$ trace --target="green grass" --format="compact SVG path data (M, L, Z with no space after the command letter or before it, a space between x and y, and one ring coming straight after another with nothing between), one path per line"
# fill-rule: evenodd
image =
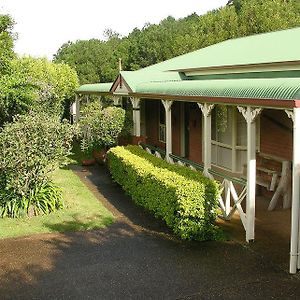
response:
M0 219L0 238L24 236L41 233L75 231L79 231L106 227L113 222L114 218L112 214L107 210L93 194L80 180L71 170L66 168L57 170L53 175L54 182L63 190L64 205L63 209L48 215L26 218L13 219L7 218Z

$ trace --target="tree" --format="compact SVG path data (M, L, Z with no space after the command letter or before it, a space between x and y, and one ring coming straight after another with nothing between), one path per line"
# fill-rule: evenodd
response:
M157 25L148 23L141 29L136 28L126 37L122 38L111 29L106 30L106 41L96 41L98 50L93 52L94 46L93 41L79 41L67 44L60 49L55 58L59 61L64 61L77 69L81 83L105 82L114 80L118 72L117 61L122 58L124 70L136 70L171 58L182 54L208 46L228 39L299 26L300 22L300 2L296 0L229 0L226 6L201 16L193 14L185 18L176 20L171 17L164 19Z
M293 1L279 0L260 0L254 1L248 0L240 1L241 7L239 15L239 35L243 36L260 33L295 27L300 25L300 14L298 9L297 11L297 3Z
M13 51L13 46L14 36L12 32L13 27L14 23L13 19L8 15L1 15L0 13L0 75L6 72L9 68L9 62L15 55Z
M54 62L63 62L68 64L77 71L80 83L82 84L89 83L105 82L114 80L118 73L118 61L120 57L126 65L126 60L127 52L125 48L126 42L121 45L120 46L121 40L118 34L110 30L106 30L107 41L103 41L96 39L86 40L74 42L69 42L63 45L58 51L54 57Z
M10 61L10 68L6 75L0 76L0 87L1 91L0 98L0 127L5 122L12 121L14 115L21 114L34 110L62 116L64 107L64 103L74 96L74 92L78 85L78 80L76 72L65 64L55 64L45 59L37 59L28 57L17 58Z

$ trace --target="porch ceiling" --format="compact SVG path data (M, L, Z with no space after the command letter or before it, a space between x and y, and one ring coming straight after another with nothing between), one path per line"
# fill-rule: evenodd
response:
M171 81L151 82L141 83L136 86L135 92L138 94L174 96L209 97L216 98L214 97L233 98L257 99L288 100L300 100L300 78L261 78L259 79L228 79L206 80L191 80Z

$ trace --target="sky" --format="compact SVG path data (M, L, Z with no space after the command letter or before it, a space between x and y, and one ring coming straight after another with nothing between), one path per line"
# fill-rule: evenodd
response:
M85 40L93 38L104 39L103 33L105 29L109 28L125 36L135 28L141 28L147 23L158 23L163 19L169 16L180 18L187 16L195 12L200 15L225 5L229 0L147 0L79 0L0 0L0 13L7 13L12 16L16 23L14 30L18 35L18 39L15 43L15 51L21 55L29 55L37 57L45 57L52 59L53 56L62 45L68 41Z

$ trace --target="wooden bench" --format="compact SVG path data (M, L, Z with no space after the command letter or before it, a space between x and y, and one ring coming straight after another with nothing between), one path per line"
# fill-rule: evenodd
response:
M277 183L279 174L276 170L272 170L267 168L261 167L258 166L256 169L257 170L256 179L256 184L265 188L269 191L274 191ZM242 176L241 177L246 180L247 178L247 165L244 165L243 170ZM269 178L267 180L266 176L261 175L264 174L268 175Z
M274 194L270 202L268 209L269 211L274 210L277 204L278 200L281 195L283 196L283 208L289 208L291 205L291 162L284 158L273 155L260 152L257 156L257 160L258 164L257 169L256 184L260 186L264 187L269 191L274 191ZM244 167L243 176L245 179L247 176L246 171L246 167Z

